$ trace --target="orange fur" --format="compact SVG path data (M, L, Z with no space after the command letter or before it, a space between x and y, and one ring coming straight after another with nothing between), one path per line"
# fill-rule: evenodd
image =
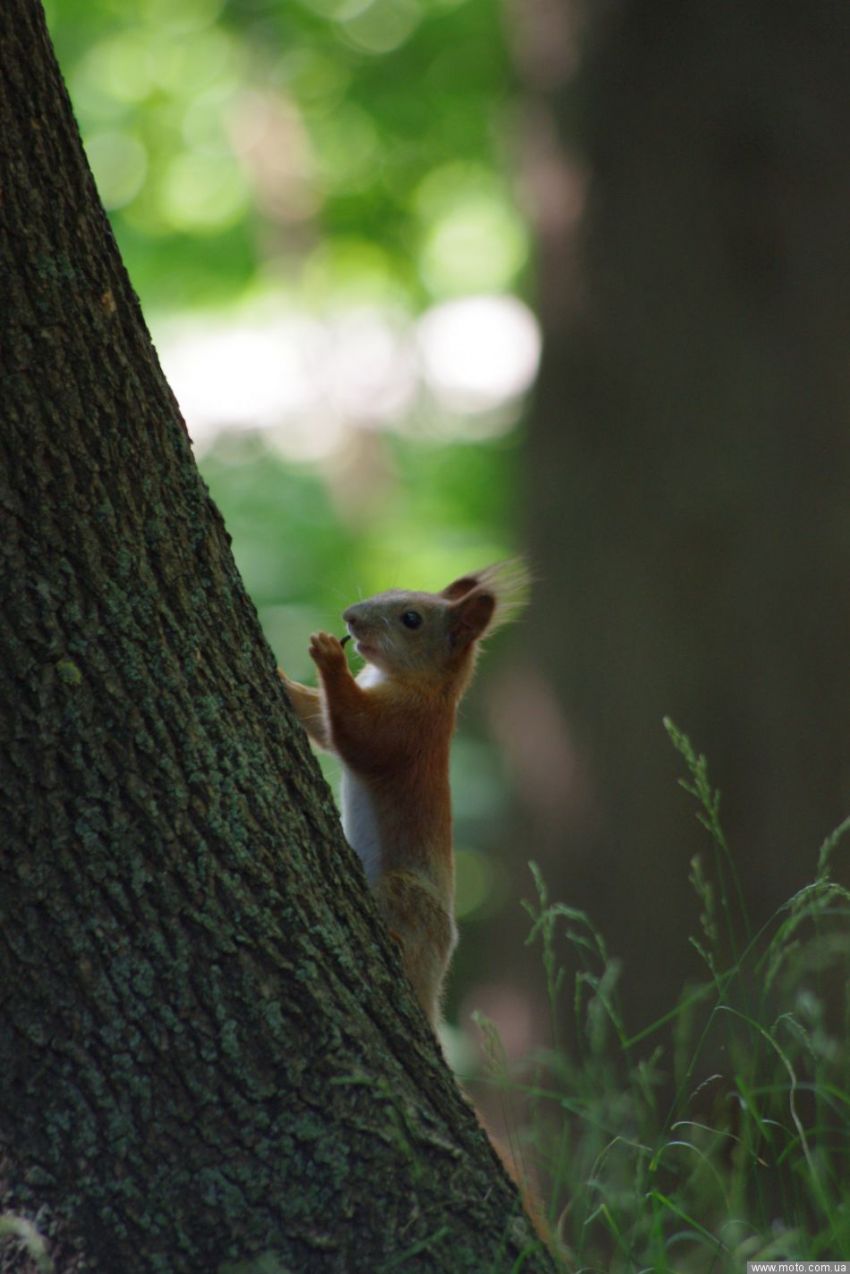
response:
M453 914L454 882L449 757L458 704L471 679L482 639L515 615L527 599L529 576L522 561L499 563L457 579L438 594L392 590L350 607L342 615L366 665L355 680L350 673L341 641L323 631L312 636L309 650L319 672L320 689L305 687L280 673L296 712L314 743L339 755L343 765L343 827L363 863L378 907L399 947L403 965L419 1003L435 1030L439 1022L441 990L457 938ZM555 1250L534 1185L524 1167L500 1140L489 1138L517 1188L542 1241ZM420 621L411 628L403 621L413 613Z
M314 690L282 676L296 712L315 743L336 753L343 763L343 825L366 870L375 898L393 937L399 942L403 963L420 1004L434 1027L438 1024L441 989L456 940L453 912L454 878L449 770L449 753L458 704L472 676L481 639L503 623L525 602L529 578L521 561L493 565L455 580L438 594L392 590L349 607L342 615L366 665L356 679L350 673L340 640L324 632L311 637L310 652L319 672L320 690Z

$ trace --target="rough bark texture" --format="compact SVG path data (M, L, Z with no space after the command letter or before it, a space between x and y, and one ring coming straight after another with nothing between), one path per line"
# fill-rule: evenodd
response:
M640 1023L665 1010L686 972L700 967L686 936L697 931L699 906L688 883L689 860L708 843L674 781L682 769L660 726L668 713L707 755L724 797L722 811L752 913L761 922L813 873L819 841L847 814L850 800L850 589L850 360L850 177L844 140L850 127L850 9L824 1L803 6L748 0L713 4L619 0L585 7L587 21L585 66L543 55L559 45L541 40L552 6L537 4L537 58L529 68L538 138L549 137L539 168L558 198L541 203L541 286L546 345L530 454L531 528L546 606L528 621L536 659L567 722L578 762L541 812L539 836L548 848L550 884L561 868L560 894L590 909L626 962L629 1018ZM579 205L586 194L584 221L568 214Z
M0 437L0 711L2 790L0 861L0 1142L5 1206L36 1218L49 1235L56 1271L248 1271L507 1270L534 1241L516 1198L447 1069L403 978L301 730L291 715L231 556L225 531L202 483L93 187L39 10L31 0L6 0L0 12L0 255L2 414ZM538 1253L522 1269L550 1268Z

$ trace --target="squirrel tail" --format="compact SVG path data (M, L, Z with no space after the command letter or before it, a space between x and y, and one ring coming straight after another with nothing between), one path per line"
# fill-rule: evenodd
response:
M506 1141L492 1132L478 1107L474 1106L477 1117L505 1171L517 1188L521 1201L538 1237L555 1261L557 1270L567 1270L566 1253L557 1235L547 1220L537 1181L528 1166Z

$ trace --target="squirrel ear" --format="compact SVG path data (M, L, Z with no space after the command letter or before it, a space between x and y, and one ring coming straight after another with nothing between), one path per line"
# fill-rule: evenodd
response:
M439 595L444 598L450 601L456 601L465 596L475 588L478 581L474 576L466 576L457 579L444 588Z
M452 647L458 650L463 650L484 633L491 621L495 610L495 599L492 594L485 592L474 592L458 600L451 606L449 629L449 637Z

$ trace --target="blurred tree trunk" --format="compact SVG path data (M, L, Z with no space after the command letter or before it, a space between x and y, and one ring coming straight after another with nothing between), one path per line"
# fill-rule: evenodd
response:
M531 105L528 175L537 212L545 353L532 429L529 474L531 534L541 585L529 626L535 663L562 714L561 765L534 799L550 879L570 901L589 908L625 962L630 1018L641 1022L671 1006L670 995L696 961L685 940L698 929L698 905L688 884L689 860L708 843L675 779L683 770L660 725L668 713L706 755L723 794L722 812L754 918L762 920L813 874L819 842L850 808L850 171L845 150L850 121L850 9L820 0L808 6L737 0L713 5L614 0L582 9L536 1L521 28L519 48Z
M0 475L2 818L0 859L0 1192L3 1205L34 1219L47 1232L55 1271L376 1271L384 1266L453 1271L510 1267L532 1240L517 1199L447 1070L403 979L302 733L288 709L252 606L241 588L221 522L198 475L177 409L162 376L94 189L41 17L31 0L8 0L0 15L0 270L2 274ZM4 1250L3 1269L33 1267ZM545 1256L533 1256L523 1269L551 1268Z

